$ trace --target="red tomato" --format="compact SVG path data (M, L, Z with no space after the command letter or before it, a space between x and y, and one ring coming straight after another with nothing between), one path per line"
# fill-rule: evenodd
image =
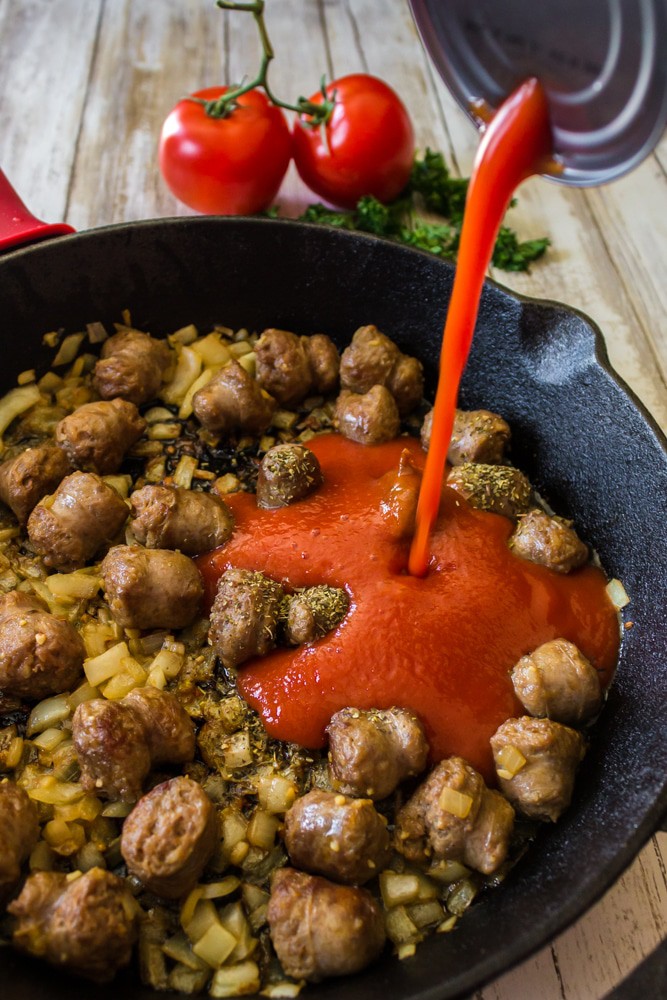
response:
M250 214L266 209L277 193L291 158L292 142L289 127L281 110L272 104L261 91L252 90L238 98L238 106L227 118L215 118L207 114L203 105L191 100L181 100L169 114L163 125L159 147L159 162L164 179L173 193L180 201L202 213L234 215ZM230 88L212 87L199 91L191 96L208 100L218 98Z
M333 82L326 89L327 96L335 101L334 109L325 129L308 127L307 116L301 116L294 126L294 159L302 180L321 197L338 206L352 208L361 196L373 195L383 202L391 201L403 190L410 176L414 154L414 133L407 110L396 93L380 79L364 74L353 74ZM322 103L322 93L316 93L309 99L315 103Z

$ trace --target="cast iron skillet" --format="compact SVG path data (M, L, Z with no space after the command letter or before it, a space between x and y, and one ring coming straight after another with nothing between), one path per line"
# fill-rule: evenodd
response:
M419 947L416 958L401 962L388 955L356 978L310 987L305 994L322 1000L345 993L347 1000L443 1000L469 993L543 945L589 907L633 859L667 810L667 663L667 586L665 526L667 519L667 457L661 433L609 367L601 336L581 314L558 305L521 299L489 282L485 289L471 358L463 380L462 406L487 407L504 415L513 428L513 458L558 513L573 518L585 540L596 549L610 575L622 579L630 596L618 673L578 778L574 803L558 824L546 828L500 889L477 901L452 934L434 936ZM61 326L72 332L93 319L111 323L128 307L135 325L163 334L187 323L285 327L302 333L327 332L343 344L358 326L372 322L425 362L430 391L434 385L440 333L452 282L452 267L430 256L374 238L288 222L199 218L128 224L60 238L8 254L0 263L0 316L5 390L18 372L48 360L40 342L44 332ZM0 973L4 994L16 1000L69 1000L90 995L91 987L7 951L0 954ZM95 989L96 998L145 998L153 994L123 974L109 989Z

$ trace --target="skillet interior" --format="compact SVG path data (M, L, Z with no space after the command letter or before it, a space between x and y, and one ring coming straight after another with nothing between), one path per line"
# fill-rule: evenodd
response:
M632 599L624 617L635 624L625 633L617 676L578 779L574 805L557 825L545 829L502 888L476 903L452 934L429 938L411 961L386 959L343 985L348 1000L369 1000L381 991L390 1000L452 998L470 992L544 944L596 900L635 855L667 809L667 746L664 738L667 709L667 541L667 458L663 435L610 369L600 335L585 317L566 307L522 299L489 282L485 289L471 357L462 386L462 406L484 406L502 413L513 427L513 457L559 514L572 517L611 575L621 577ZM128 307L134 324L158 334L191 322L251 327L280 326L303 333L325 332L344 343L359 325L373 322L425 362L431 390L435 384L440 335L453 275L452 267L431 256L369 237L276 220L178 219L110 227L13 252L0 261L0 312L5 392L20 371L48 360L40 344L43 333L59 324L71 331L96 318L111 324ZM91 986L58 975L36 963L7 952L0 954L0 970L6 995L19 1000L56 1000L90 996ZM93 988L100 1000L123 993L137 999L155 995L122 977L107 989ZM319 998L338 995L342 982L331 981L305 992Z

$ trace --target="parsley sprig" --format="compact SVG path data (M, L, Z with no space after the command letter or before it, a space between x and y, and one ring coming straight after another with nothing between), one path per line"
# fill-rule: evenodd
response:
M454 261L457 255L468 181L451 176L441 153L427 149L423 158L416 157L410 180L406 189L398 199L386 206L371 196L362 197L353 211L337 211L320 203L311 205L300 218L305 221L325 224L345 229L362 231L389 238L430 252L446 260ZM515 231L503 224L499 232L492 259L493 266L506 271L527 271L531 263L543 255L549 243L547 237L521 242ZM439 216L443 221L431 222L423 218L423 211Z

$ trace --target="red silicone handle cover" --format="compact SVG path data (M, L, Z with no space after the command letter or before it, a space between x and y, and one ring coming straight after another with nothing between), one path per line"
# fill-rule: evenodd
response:
M64 223L48 224L39 220L29 212L9 182L4 173L0 169L0 252L14 247L39 241L44 239L74 232L72 227Z

